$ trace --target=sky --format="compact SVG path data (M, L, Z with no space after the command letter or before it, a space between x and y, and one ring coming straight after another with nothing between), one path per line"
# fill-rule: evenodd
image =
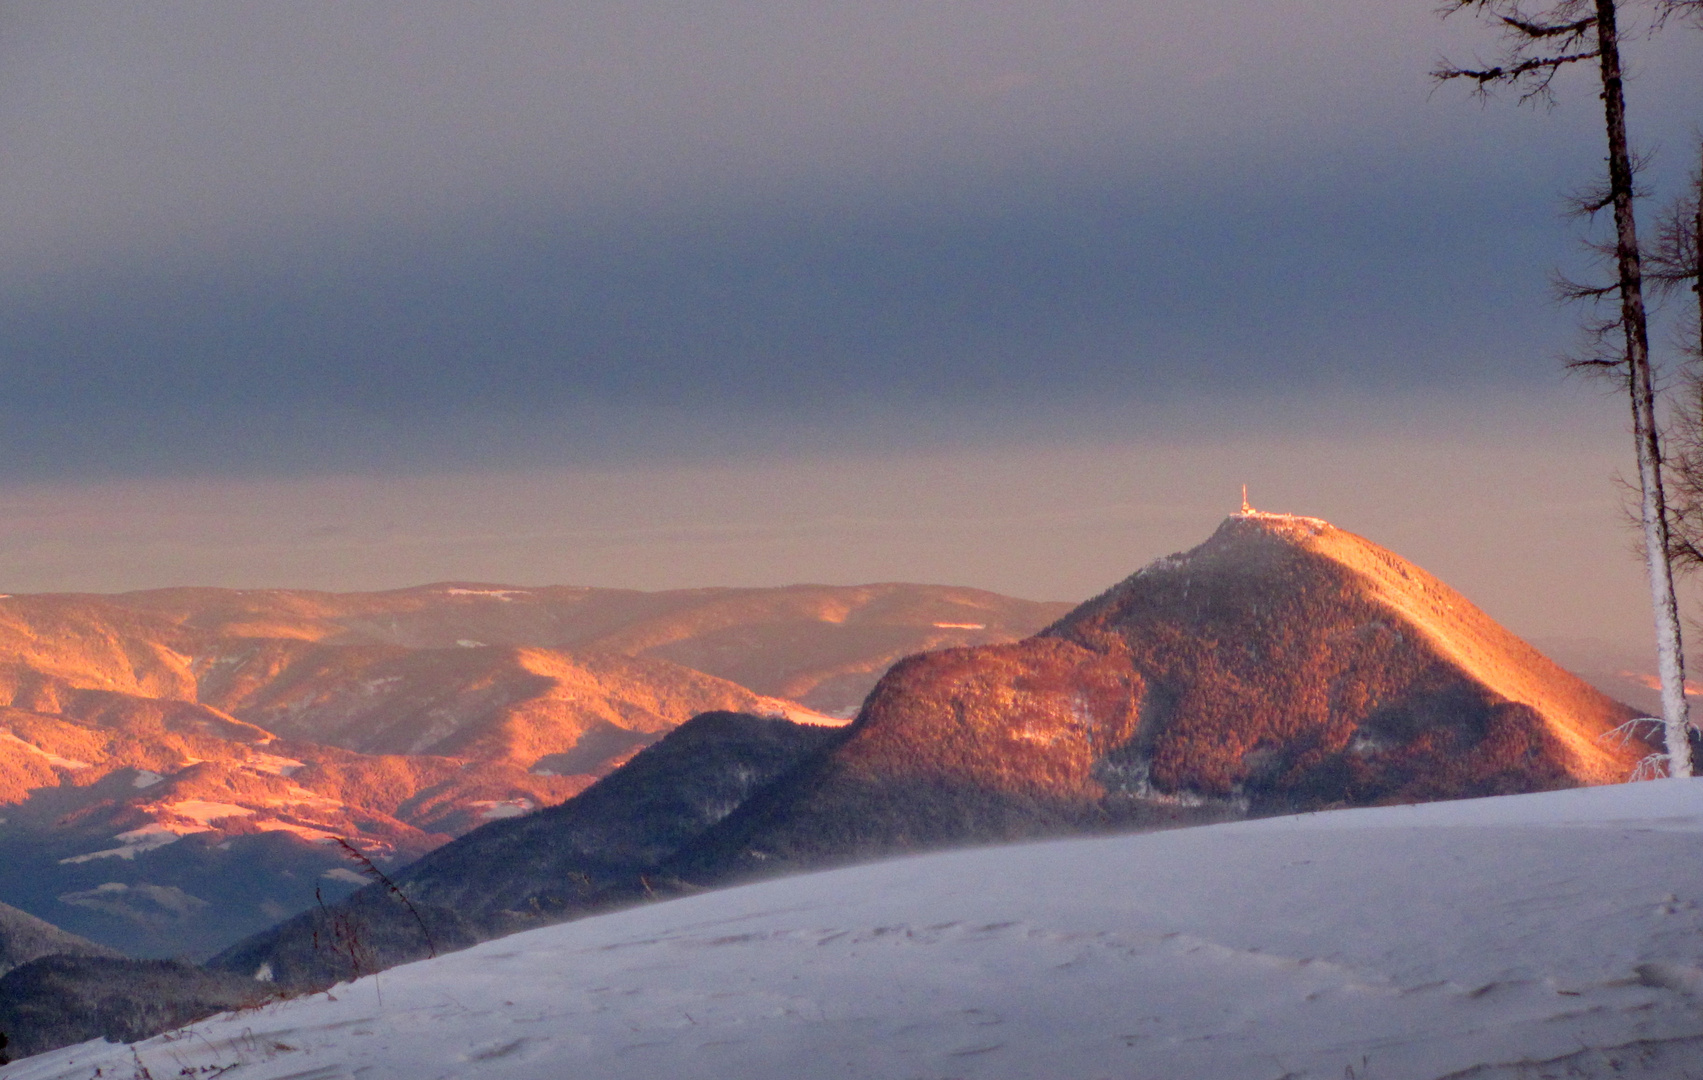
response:
M1561 375L1575 317L1548 297L1553 268L1585 269L1561 200L1601 169L1600 116L1587 72L1562 78L1553 109L1480 102L1427 76L1439 60L1493 56L1495 34L1465 16L1439 21L1429 0L888 0L718 3L320 0L122 5L58 0L0 3L0 588L16 591L129 589L174 584L378 589L448 579L643 587L911 580L973 585L1041 599L1083 599L1157 556L1200 542L1250 483L1256 506L1325 516L1438 572L1520 633L1645 640L1648 606L1613 476L1630 475L1623 405L1610 389ZM1652 192L1671 190L1689 163L1700 103L1696 30L1632 39L1631 117Z

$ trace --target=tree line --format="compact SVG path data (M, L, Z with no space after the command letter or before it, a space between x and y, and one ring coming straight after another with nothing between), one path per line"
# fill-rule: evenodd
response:
M1558 0L1529 6L1520 0L1444 0L1440 15L1471 14L1497 29L1502 51L1493 62L1469 67L1444 61L1432 74L1438 82L1465 81L1481 97L1508 90L1522 103L1552 103L1558 76L1572 68L1594 69L1603 107L1606 172L1571 201L1570 210L1585 218L1612 217L1613 238L1588 244L1605 271L1601 281L1579 281L1557 276L1558 296L1587 306L1582 345L1567 363L1619 381L1630 405L1638 471L1638 513L1654 613L1663 715L1661 722L1663 751L1645 760L1650 774L1689 778L1694 773L1692 724L1685 694L1684 660L1675 573L1703 568L1703 275L1703 134L1698 135L1698 169L1658 216L1648 239L1640 237L1636 211L1640 160L1630 140L1622 47L1630 34L1625 24L1646 8L1648 34L1661 33L1685 23L1703 30L1703 0ZM1649 303L1680 302L1688 292L1697 298L1681 316L1677 345L1681 376L1671 400L1664 401L1650 339Z

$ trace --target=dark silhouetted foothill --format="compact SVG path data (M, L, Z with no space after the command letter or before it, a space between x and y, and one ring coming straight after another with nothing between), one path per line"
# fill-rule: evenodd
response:
M434 943L440 952L518 930L679 891L687 885L665 869L669 858L768 784L844 736L845 729L798 724L779 718L720 712L697 716L570 801L532 814L494 822L440 848L395 875L395 886L414 905L411 913L380 882L362 889L341 904L307 912L230 948L209 962L213 966L247 975L262 970L286 986L320 986L348 976L347 962L324 944L336 937L335 919L350 916L377 967L426 957ZM432 928L430 941L419 929L416 913Z
M0 1029L11 1034L13 1056L22 1057L97 1038L131 1043L222 1011L260 1004L269 999L268 988L263 984L180 961L159 960L145 961L99 957L46 956L21 966L0 979Z
M0 977L18 967L44 956L61 955L103 957L117 957L122 954L67 932L16 908L0 902Z

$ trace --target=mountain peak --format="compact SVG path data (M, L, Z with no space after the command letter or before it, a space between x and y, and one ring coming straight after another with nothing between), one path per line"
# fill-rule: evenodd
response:
M1340 652L1330 636L1393 633L1390 661L1416 653L1425 663L1447 667L1502 701L1528 706L1544 719L1544 729L1567 773L1581 783L1617 782L1626 778L1627 751L1602 738L1604 729L1631 714L1527 644L1442 580L1382 546L1317 518L1253 511L1228 517L1208 540L1190 551L1157 560L1099 597L1084 604L1045 632L1083 643L1114 632L1132 642L1152 630L1155 620L1180 620L1218 639L1233 637L1281 649L1295 627L1310 627L1312 642L1300 651L1316 656Z
M1106 826L1126 827L1327 808L1544 790L1624 780L1646 749L1607 736L1635 714L1553 663L1436 577L1380 546L1320 519L1250 510L1232 516L1195 549L1155 561L1026 641L916 655L894 666L869 697L846 740L761 815L735 815L720 850L750 853L754 865L818 859L824 835L835 835L836 855L866 855L949 842L982 841Z
M1324 529L1336 528L1323 519L1301 515L1257 510L1246 506L1243 510L1227 517L1223 525L1230 525L1234 523L1256 523L1278 531L1301 529L1314 532Z

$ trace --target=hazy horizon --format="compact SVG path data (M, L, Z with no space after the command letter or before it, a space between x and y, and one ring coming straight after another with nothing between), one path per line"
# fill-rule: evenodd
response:
M1480 104L1426 76L1439 56L1489 55L1491 31L1416 1L1260 3L810 4L760 0L693 13L653 3L365 3L291 5L20 3L0 12L8 63L0 72L0 365L0 589L126 590L172 584L374 589L450 579L643 587L905 580L970 585L1037 599L1083 599L1155 557L1201 542L1249 483L1256 506L1325 517L1419 562L1525 636L1587 636L1644 647L1649 604L1612 475L1626 469L1625 405L1607 387L1564 380L1556 357L1572 340L1573 315L1549 301L1547 274L1584 263L1560 204L1601 166L1598 101L1587 79L1563 78L1553 111ZM1683 80L1689 30L1633 40L1632 124L1658 195L1687 167L1699 90Z

